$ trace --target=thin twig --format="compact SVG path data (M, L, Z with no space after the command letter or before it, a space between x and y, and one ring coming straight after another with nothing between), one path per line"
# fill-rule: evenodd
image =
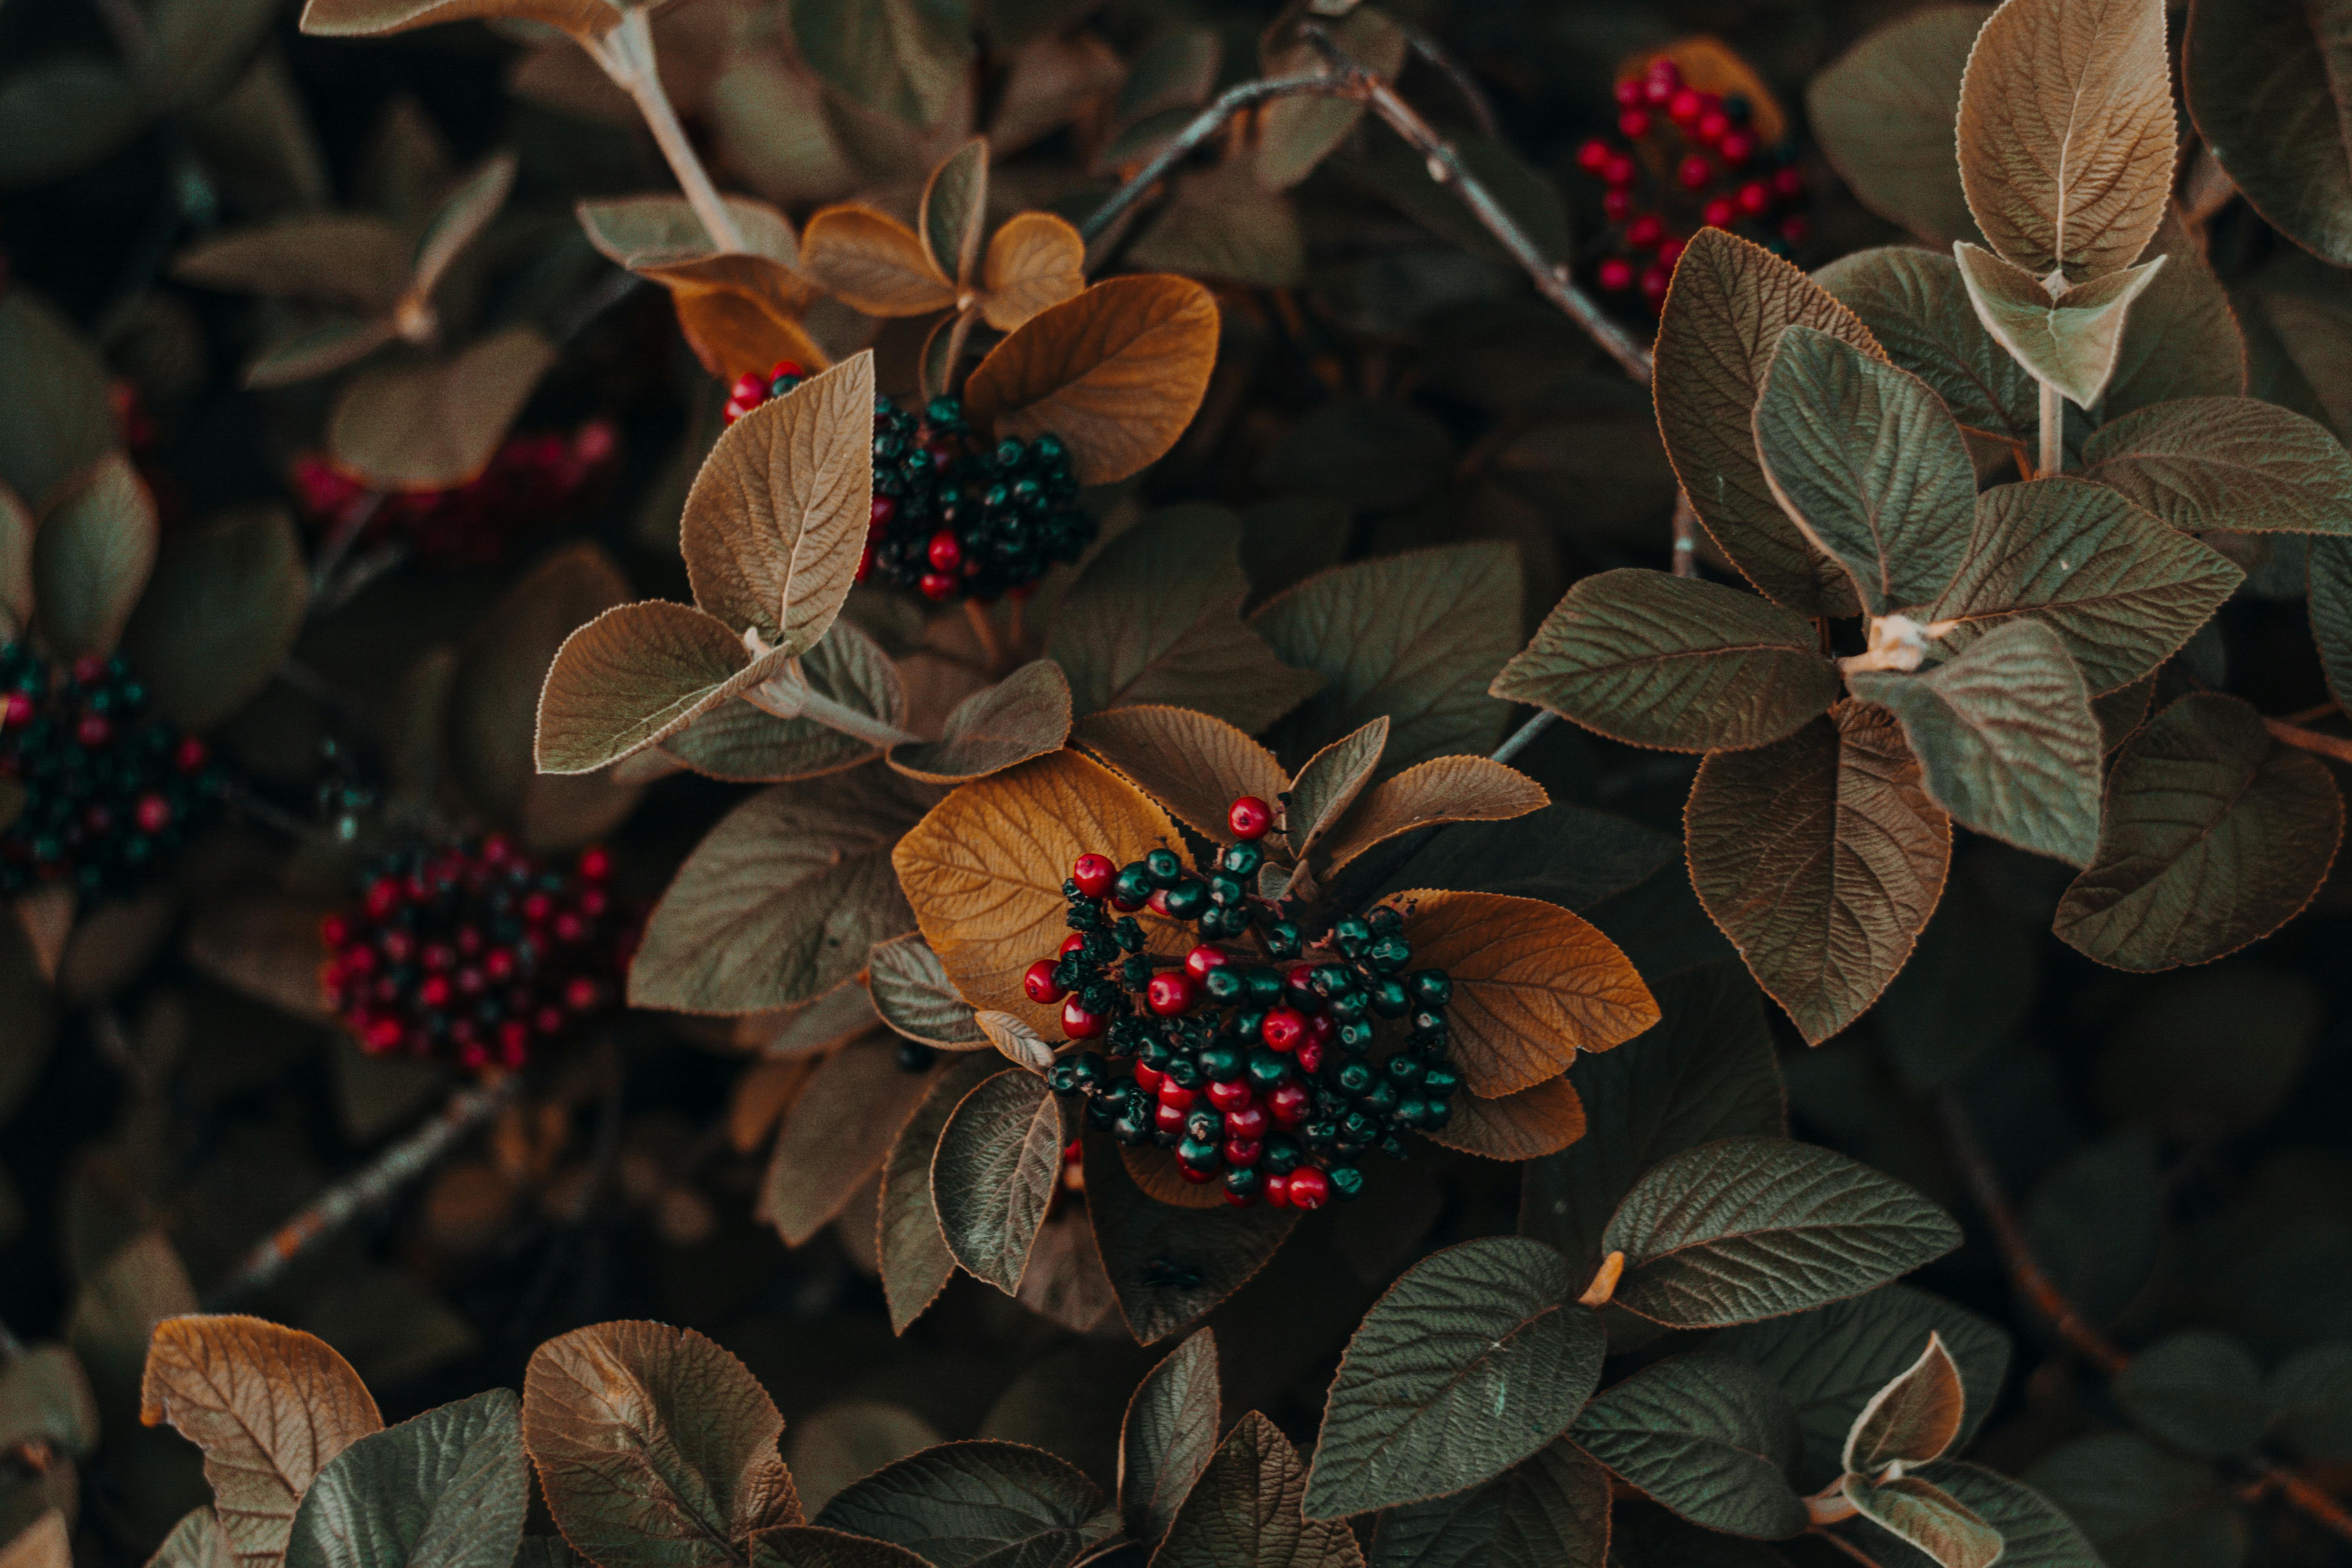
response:
M1673 536L1672 569L1675 575L1688 578L1697 577L1697 560L1698 518L1686 492L1678 489L1672 525Z
M1350 96L1349 83L1328 70L1318 70L1245 82L1228 89L1207 106L1079 226L1080 234L1090 245L1186 157L1213 138L1231 118L1250 108L1280 98L1303 95Z
M738 253L746 248L744 238L678 120L660 79L649 17L651 7L631 7L602 38L586 46L593 59L633 99L688 200L719 250Z
M2345 1540L2352 1541L2352 1511L2347 1511L2335 1498L2301 1472L2259 1457L2251 1462L2257 1468L2262 1484L2275 1491L2292 1506Z
M229 1278L206 1299L208 1310L235 1300L268 1284L298 1258L360 1215L389 1201L402 1188L426 1172L465 1136L495 1115L520 1092L521 1074L509 1074L493 1082L459 1090L435 1115L352 1176L330 1188L256 1247Z
M371 489L345 511L322 544L312 569L313 616L320 613L316 599L323 594L334 574L375 516L386 498L383 489Z
M2041 479L2059 474L2063 468L2063 406L2060 393L2052 384L2042 383L2039 391L2039 456L2034 478Z
M1538 711L1517 729L1492 753L1490 760L1499 763L1507 763L1558 720L1559 715L1548 710Z
M2276 718L2265 718L2263 724L2273 737L2283 743L2347 763L2352 763L2352 740L2322 734Z
M1468 110L1481 135L1498 140L1501 134L1500 123L1488 100L1468 70L1444 50L1433 35L1417 25L1392 15L1389 19L1402 32L1412 51L1444 75Z
M2336 715L2340 710L2337 703L2331 700L2295 712L2279 716L2283 721L2291 724L2307 724L2313 721Z

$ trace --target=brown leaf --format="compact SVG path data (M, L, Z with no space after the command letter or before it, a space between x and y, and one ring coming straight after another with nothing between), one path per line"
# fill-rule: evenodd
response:
M1250 795L1273 805L1288 783L1275 755L1234 726L1210 715L1178 707L1142 705L1114 709L1089 716L1075 729L1072 740L1122 773L1192 829L1222 845L1236 842L1228 822L1228 811L1234 799Z
M1083 270L1085 243L1076 228L1056 215L1034 210L1014 215L989 240L982 274L982 314L988 325L1000 331L1013 331L1045 309L1076 298L1086 287Z
M1078 855L1099 852L1124 865L1160 847L1181 847L1179 830L1155 805L1117 774L1076 752L1061 751L956 789L898 842L892 859L922 931L969 1002L1021 1017L1049 1038L1059 1038L1058 1011L1029 1002L1019 981L1030 964L1055 952L1066 934L1062 885Z
M387 364L362 372L344 386L328 419L327 440L335 460L379 488L394 490L445 489L470 481L487 466L541 377L556 362L556 350L537 330L518 325L484 338L453 359L419 363Z
M1090 1333L1103 1324L1116 1310L1116 1293L1104 1268L1090 1224L1082 1209L1070 1207L1050 1216L1041 1227L1016 1299L1025 1307L1074 1333Z
M774 1226L787 1247L800 1247L841 1212L859 1185L878 1169L887 1151L921 1100L928 1078L898 1067L895 1041L887 1035L867 1034L825 1058L788 1113L775 1144L760 1201L759 1216Z
M388 311L408 282L411 258L408 238L395 224L373 214L306 214L219 235L193 246L174 258L171 273L176 279L203 287L351 306L372 315Z
M836 297L863 313L885 318L919 315L953 307L958 298L953 279L942 275L919 234L873 207L854 204L824 207L808 220L802 241L803 268Z
M1003 1068L993 1055L982 1050L954 1058L930 1078L923 1101L895 1140L883 1163L877 1229L881 1278L894 1332L901 1333L936 1298L954 1273L954 1259L947 1247L931 1193L930 1171L940 1136L954 1110L976 1086Z
M1054 1047L1025 1022L1006 1013L981 1009L974 1014L975 1025L1003 1057L1033 1073L1043 1074L1054 1061Z
M1292 781L1283 819L1285 839L1294 858L1304 859L1324 833L1333 828L1355 803L1379 766L1390 730L1389 719L1382 715L1318 750L1304 763Z
M802 653L815 646L835 619L850 589L870 521L873 363L870 353L858 355L753 410L724 432L693 482L682 516L680 541L697 604L737 630L758 628L771 646Z
M0 1544L0 1568L72 1568L73 1562L70 1537L64 1512L51 1507L4 1544Z
M730 381L748 374L765 376L777 363L790 360L814 370L830 365L831 358L807 331L798 315L786 315L757 297L732 289L674 286L671 299L682 335L710 374Z
M20 639L30 626L34 613L33 541L37 520L30 507L7 486L0 483L0 638L12 642Z
M1949 820L1927 795L1920 769L1886 710L1849 700L1782 741L1750 751L1711 753L1702 764L1685 812L1693 886L1711 918L1731 939L1765 990L1789 1012L1808 1042L1818 1045L1866 1010L1903 964L1939 897L1950 853Z
M1227 1207L1222 1182L1188 1182L1183 1177L1172 1152L1149 1145L1134 1149L1121 1144L1118 1155L1129 1177L1145 1194L1160 1203L1181 1208L1213 1209Z
M1041 658L1015 669L1001 682L962 701L950 716L940 742L898 744L887 753L890 766L908 776L933 784L952 784L982 777L1061 748L1071 729L1071 693L1058 664Z
M776 1449L784 1421L743 1363L699 1333L652 1322L620 1321L583 1328L541 1345L530 1360L523 1399L524 1438L553 1519L573 1548L603 1568L740 1568L750 1536L760 1530L803 1522L792 1479Z
M266 1568L282 1560L299 1499L318 1472L353 1441L383 1426L374 1401L345 1360L317 1337L247 1316L177 1317L156 1326L141 1392L141 1421L150 1426L167 1421L202 1448L219 1520L239 1563Z
M1565 1071L1579 1050L1603 1051L1649 1028L1661 1016L1656 1003L1617 946L1584 920L1557 906L1533 900L1487 893L1417 890L1392 894L1386 900L1402 909L1414 966L1443 969L1452 978L1454 993L1448 1016L1452 1054L1470 1092L1492 1098L1527 1089Z
M548 672L539 705L534 756L540 772L553 774L591 773L677 734L701 717L783 670L792 655L779 648L755 660L739 636L716 617L698 609L665 601L645 601L609 609L566 637Z
M1425 1136L1444 1146L1498 1160L1520 1162L1556 1152L1582 1138L1586 1126L1582 1102L1564 1074L1505 1096L1491 1099L1465 1094L1452 1101L1452 1116L1444 1128L1425 1131Z
M1078 482L1094 486L1124 479L1154 462L1174 444L1201 404L1216 355L1219 312L1206 288L1165 274L1115 278L1037 314L990 352L965 384L965 397L973 424L1000 435L1028 439L1051 432L1066 443Z
M299 23L304 33L327 37L373 37L453 21L483 18L506 18L543 23L560 28L580 39L599 37L620 21L620 9L606 0L308 0Z
M1322 847L1330 871L1337 871L1379 843L1425 826L1455 821L1500 821L1528 815L1549 805L1549 795L1539 784L1510 767L1481 757L1459 756L1435 759L1408 769L1360 797Z
M300 1017L323 1023L331 1017L320 986L320 969L330 955L320 932L320 921L330 910L272 892L236 895L206 905L189 921L186 952L190 963L216 981Z

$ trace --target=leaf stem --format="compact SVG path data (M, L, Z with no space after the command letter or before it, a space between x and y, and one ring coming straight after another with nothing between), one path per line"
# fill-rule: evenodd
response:
M1349 96L1351 89L1344 78L1327 69L1239 83L1211 102L1079 225L1079 232L1090 247L1181 161L1214 137L1229 120L1245 110L1276 99L1298 95ZM1099 258L1089 255L1089 265Z
M738 253L745 248L744 239L677 118L659 79L655 45L650 29L650 7L630 6L622 20L587 48L593 58L633 99L683 191L718 249Z
M2352 740L2322 734L2279 719L2264 718L2264 726L2273 738L2285 744L2347 763L2352 763Z
M1423 27L1398 16L1388 18L1402 33L1411 49L1444 76L1469 111L1482 136L1498 140L1503 132L1492 105L1469 71L1443 48L1436 39Z
M1490 755L1490 761L1507 763L1553 723L1557 721L1559 715L1549 710L1541 710L1520 726Z
M995 627L989 611L974 600L965 599L963 605L967 618L981 647L987 668L992 675L1002 675L1006 668L1005 647Z
M2063 467L2063 421L2062 395L2053 384L2043 382L2039 384L2039 457L2035 478L2047 478L2061 472Z
M919 742L921 737L819 693L811 688L794 659L792 668L743 692L744 700L778 718L807 718L834 730L882 748L900 743Z
M1685 490L1678 489L1672 526L1673 531L1672 571L1678 577L1694 578L1697 576L1697 547L1698 518Z

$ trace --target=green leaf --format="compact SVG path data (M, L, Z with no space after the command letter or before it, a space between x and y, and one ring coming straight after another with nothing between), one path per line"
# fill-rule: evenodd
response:
M434 1410L353 1442L317 1474L297 1509L284 1562L289 1568L509 1568L520 1546L528 1499L527 1459L521 1444L520 1405L512 1391L496 1389Z
M2113 374L2132 301L2158 277L2164 258L2078 283L2054 298L2033 275L1964 241L1954 247L1967 292L1985 330L2035 377L2085 409L2097 403Z
M2235 1338L2214 1330L2187 1330L2171 1334L2135 1354L2115 1383L2116 1396L2127 1414L2147 1431L2169 1444L2212 1458L2239 1458L2252 1452L2263 1437L2270 1415L2260 1365Z
M1954 258L1906 247L1887 247L1854 252L1818 270L1813 279L1854 312L1885 349L1894 363L1927 383L1962 426L1998 438L2029 444L2038 436L2038 389L2031 374L1983 329ZM1973 8L1937 7L1920 15L1920 26L1966 17Z
M2334 6L2286 4L2280 0L2248 0L2230 6L2208 6L2188 18L2183 90L2197 129L2240 193L2263 217L2300 245L2337 266L2352 266L2352 154L2339 129L2346 121L2347 104L2340 67L2339 14Z
M1344 142L1362 113L1362 105L1341 98L1297 95L1268 102L1262 121L1255 158L1248 166L1253 178L1272 190L1284 190L1299 183ZM1402 29L1380 12L1358 8L1323 24L1337 45L1372 75L1392 81L1406 63L1407 38ZM1292 26L1278 21L1261 41L1263 75L1273 77L1316 69L1322 57Z
M1784 1476L1799 1447L1795 1419L1779 1391L1746 1364L1704 1352L1658 1361L1595 1396L1570 1429L1570 1438L1627 1482L1693 1524L1730 1534L1766 1539L1792 1535L1807 1528L1808 1510Z
M875 755L875 744L810 717L780 718L747 701L720 701L660 743L662 752L704 775L735 783L771 783L813 777L856 765ZM895 665L873 637L847 619L840 619L802 659L801 673L812 693L897 729L905 722L907 697Z
M2154 405L2101 426L2082 446L2085 477L2111 486L2146 510L2182 531L2285 531L2339 535L2352 532L2352 457L2324 426L2286 409L2249 397L2197 397Z
M39 184L83 170L131 139L148 117L146 98L130 74L110 62L69 55L51 58L14 73L0 86L0 188L15 189Z
M1604 1235L1603 1247L1628 1256L1612 1303L1675 1328L1719 1327L1745 1323L1861 1294L1950 1251L1960 1240L1959 1229L1942 1211L1904 1184L1840 1153L1782 1139L1741 1136L1688 1149L1653 1166L1624 1197Z
M602 1568L736 1568L749 1537L761 1529L803 1522L800 1505L776 1443L784 1423L771 1399L740 1360L698 1332L649 1322L621 1321L584 1327L541 1344L530 1360L523 1397L523 1433L550 1510L567 1541Z
M1303 860L1318 840L1335 827L1355 804L1380 764L1391 725L1386 716L1377 716L1360 729L1330 742L1305 762L1291 783L1284 816L1285 837L1296 857Z
M1060 1568L1116 1532L1118 1521L1096 1486L1073 1466L1041 1450L1002 1441L945 1443L887 1466L838 1493L818 1516L818 1524L893 1542L917 1553L932 1568Z
M2197 693L2176 701L2125 744L2110 774L2097 858L2065 892L2053 927L2062 941L2105 963L2142 972L2209 962L2274 931L2309 902L2325 879L2341 836L2344 805L2328 771L2315 756L2273 742L2257 712L2236 698Z
M818 1526L788 1526L761 1531L751 1540L751 1568L927 1568L922 1557L901 1546Z
M2012 0L1988 20L1970 53L1958 113L1959 170L1969 205L1995 253L2039 279L2061 270L2073 284L2105 276L2129 265L2145 247L2166 211L2175 161L2177 138L2162 0Z
M2027 1239L2061 1290L2094 1325L2112 1321L2145 1289L2164 1242L2166 1197L2153 1136L2144 1129L2127 1129L2106 1136L2063 1161L2034 1187L2022 1215Z
M483 338L450 360L377 364L345 384L329 416L326 441L337 463L387 490L446 489L467 483L487 468L537 384L557 358L556 348L534 328L516 325Z
M2028 613L2057 631L2094 694L2111 692L2144 676L2182 647L2242 580L2242 574L2219 553L2166 526L2106 487L2085 479L2063 477L1994 487L1978 498L1976 528L1966 562L1924 618L1964 623L1940 644L1949 653L2008 617Z
M1843 1445L1842 1466L1849 1479L1885 1476L1895 1467L1915 1467L1940 1458L1956 1442L1963 1423L1966 1397L1958 1367L1938 1334L1931 1330L1917 1360L1873 1394L1854 1420Z
M2272 1412L2270 1433L2299 1455L2318 1460L2339 1461L2352 1455L2352 1343L2335 1342L2312 1345L2282 1362L2271 1373L2264 1390Z
M1833 1036L1866 1010L1906 960L1940 893L1950 854L1949 821L1935 805L1891 715L1869 704L1848 700L1782 741L1752 751L1711 753L1702 763L1685 810L1692 885L1709 915L1734 942L1759 983L1787 1011L1810 1044Z
M989 147L986 139L974 137L950 154L931 172L918 216L919 238L943 277L965 288L972 286L987 206Z
M2099 826L2102 741L2084 683L2057 634L2037 621L2010 621L1968 647L1958 658L1913 675L1879 673L1853 676L1850 684L1856 698L1889 708L1901 721L1912 752L1920 760L1928 793L1957 822L2032 852L2084 867L2096 852Z
M1058 1184L1065 1141L1060 1103L1036 1073L1012 1068L987 1079L971 1092L949 1117L930 1169L933 1200L950 1251L962 1268L1010 1295L1017 1292L1050 1200Z
M1990 889L1981 869L1964 860L1921 934L1912 957L1882 995L1874 1015L1889 1065L1906 1086L1925 1092L1948 1087L1981 1057L2005 1043L2022 1022L2032 1001L2040 962L2035 920L2021 915Z
M1540 1449L1568 1426L1597 1384L1607 1337L1595 1312L1572 1301L1578 1286L1561 1255L1542 1243L1518 1237L1489 1237L1446 1248L1415 1264L1375 1303L1351 1338L1328 1397L1307 1488L1306 1506L1310 1517L1332 1519L1461 1490L1491 1479Z
M2135 1433L2104 1433L2074 1439L2034 1466L2025 1479L2066 1512L2110 1568L2233 1568L2245 1555L2246 1526L2220 1479L2207 1463L2169 1454Z
M1768 598L1801 616L1855 614L1856 603L1847 575L1810 542L1774 497L1757 448L1751 422L1780 335L1790 325L1813 326L1874 355L1880 350L1856 316L1791 266L1724 230L1709 227L1694 237L1678 263L1660 322L1654 384L1660 428L1680 482L1717 547Z
M891 849L936 797L935 792L871 766L798 784L771 786L737 805L696 847L653 912L630 972L630 1004L692 1012L750 1013L810 1000L856 973L873 943L914 929L914 919L890 865Z
M1139 1541L1154 1541L1165 1532L1216 1449L1222 1398L1214 1333L1204 1328L1189 1336L1146 1375L1130 1398L1121 1425L1118 1482L1119 1507L1129 1533Z
M13 284L0 303L0 480L37 510L47 508L51 491L74 473L87 468L117 447L118 439L108 394L108 372L97 352L59 313L21 284ZM0 138L0 145L17 146L13 138Z
M2003 1553L2004 1542L2000 1531L1933 1485L1911 1476L1894 1478L1874 1484L1854 1474L1847 1476L1843 1489L1844 1497L1867 1518L1924 1552L1943 1568L1987 1568Z
M1319 675L1325 683L1285 726L1278 752L1303 757L1323 742L1351 731L1384 713L1391 722L1381 773L1387 776L1437 755L1489 752L1499 737L1507 710L1486 689L1495 674L1517 648L1521 626L1521 570L1515 548L1502 543L1474 543L1352 563L1318 574L1265 603L1249 621L1285 662Z
M1782 332L1770 360L1753 417L1755 438L1773 495L1806 537L1842 563L1854 581L1864 607L1874 616L1930 599L1949 581L1966 548L1973 519L1974 471L1958 426L1927 384L1840 338L1801 324Z
M870 521L873 374L871 353L860 353L758 407L725 430L695 478L680 523L680 542L697 605L737 631L757 628L772 647L800 653L815 647L836 617L852 584Z
M1505 665L1490 689L1495 697L1542 706L1615 740L1679 751L1738 750L1777 741L1828 709L1839 694L1835 668L1820 651L1818 634L1807 620L1757 596L1707 583L1645 571L1619 568L1579 580L1547 619L1527 648Z
M1315 676L1287 667L1239 616L1249 588L1238 563L1238 525L1226 514L1195 506L1157 513L1109 542L1084 566L1062 604L1045 649L1069 678L1075 710L1081 716L1129 705L1167 704L1211 713L1249 732L1263 729L1294 707L1320 684Z
M1967 60L1990 6L1953 5L1927 7L1877 28L1814 76L1805 90L1808 117L1823 152L1862 204L1937 247L1979 237L1958 174L1954 129Z
M2000 1563L2008 1568L2105 1568L2098 1554L2065 1514L2027 1485L1971 1464L1946 1460L1917 1472L1999 1531L2005 1544Z
M819 1063L785 1113L757 1205L757 1217L772 1226L788 1247L800 1247L843 1212L865 1181L875 1173L924 1097L925 1079L898 1066L896 1047L879 1033L870 1032L830 1052Z
M207 1502L190 1510L172 1529L148 1563L148 1568L235 1568L236 1561L212 1506Z
M1362 1556L1345 1523L1307 1519L1301 1511L1307 1483L1305 1468L1288 1440L1263 1415L1253 1410L1242 1416L1196 1482L1151 1561L1154 1568L1362 1568Z
M2207 259L2201 241L2190 234L2178 211L2168 210L2143 260L2162 257L2165 263L2130 307L2115 367L2099 414L2108 422L2158 403L2196 397L2235 397L2247 392L2247 351L2230 297Z
M0 1373L0 1447L15 1449L27 1443L42 1443L68 1458L85 1461L96 1450L100 1434L100 1415L89 1383L74 1353L61 1344L44 1344L28 1349Z
M1716 1140L1746 1135L1778 1136L1786 1131L1783 1100L1768 1023L1754 986L1727 963L1654 987L1664 1014L1660 1025L1622 1048L1601 1054L1580 1053L1567 1078L1584 1105L1587 1133L1566 1149L1524 1166L1519 1230L1555 1247L1569 1258L1575 1280L1588 1280L1606 1252L1601 1240L1612 1213L1643 1172L1675 1152Z
M1556 1440L1486 1485L1463 1494L1384 1510L1380 1519L1371 1554L1372 1568L1602 1568L1611 1560L1610 1479L1602 1468L1565 1439Z
M950 784L998 772L1060 748L1071 731L1072 701L1069 687L1058 664L1041 658L1020 667L999 682L964 700L948 717L940 741L896 744L887 755L891 767L909 777L935 784Z
M941 960L917 931L875 945L868 960L869 983L876 1010L892 1029L905 1037L946 1049L962 1049L986 1043L986 1037L974 1021L974 1011L955 988Z
M963 1099L983 1079L1002 1070L1002 1064L991 1052L973 1052L952 1058L933 1077L923 1100L891 1146L882 1169L877 1248L880 1274L894 1332L901 1333L934 1300L954 1273L954 1258L947 1247L932 1196L931 1170L935 1152L948 1121Z
M162 542L157 569L125 631L125 651L149 688L159 710L186 729L207 730L231 716L259 692L291 649L309 605L310 584L292 520L283 509L251 507L224 511L198 524L176 529Z
M969 0L877 0L874 3L843 6L833 0L791 0L792 35L801 56L824 82L856 105L890 115L915 127L938 124L961 88L974 51Z
M456 259L480 234L505 204L514 184L519 161L512 152L501 152L491 155L457 184L432 215L416 241L412 258L410 288L417 296L430 295Z
M1964 1397L1954 1447L1964 1447L1992 1407L2003 1385L2010 1352L2009 1337L2000 1328L1955 1304L1906 1285L1895 1284L1811 1310L1732 1328L1710 1342L1709 1349L1755 1365L1781 1388L1795 1408L1804 1440L1804 1461L1797 1476L1801 1485L1819 1485L1833 1479L1844 1469L1843 1447L1857 1418L1877 1393L1912 1363L1922 1342L1933 1334L1948 1347L1958 1370Z
M2320 538L2311 541L2307 609L2313 636L2330 692L2340 704L2352 700L2352 542L2332 538Z
M109 453L89 468L60 483L34 537L32 559L37 620L47 643L63 657L112 653L146 585L158 553L159 530L154 500L127 458Z
M1266 1264L1297 1223L1298 1210L1256 1206L1243 1210L1181 1208L1154 1201L1137 1186L1110 1140L1089 1140L1084 1164L1088 1214L1103 1264L1117 1292L1122 1316L1138 1342L1150 1344L1186 1328L1237 1289Z

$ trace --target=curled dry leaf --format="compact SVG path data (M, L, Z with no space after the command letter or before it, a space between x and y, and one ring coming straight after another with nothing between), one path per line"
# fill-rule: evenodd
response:
M965 397L974 424L1004 436L1030 438L1051 433L1066 442L1080 483L1107 484L1136 473L1166 453L1190 422L1205 394L1218 343L1218 312L1212 295L1199 284L1164 274L1116 278L1038 313L992 349L966 382Z
M1321 847L1330 870L1336 872L1378 844L1423 826L1450 822L1508 820L1540 810L1549 804L1549 795L1539 784L1512 768L1483 757L1461 756L1435 759L1412 767L1359 797Z
M1891 1463L1916 1466L1939 1458L1960 1435L1967 1400L1958 1368L1937 1332L1930 1329L1927 1342L1915 1363L1874 1394L1853 1421L1843 1447L1843 1465L1849 1475L1876 1476Z
M383 1426L374 1401L344 1359L316 1336L246 1316L196 1316L168 1319L155 1328L141 1390L141 1420L150 1426L167 1421L204 1449L219 1521L240 1563L273 1568L285 1553L299 1500L320 1472L352 1444Z
M1579 1050L1604 1051L1648 1028L1660 1016L1657 1004L1618 947L1581 918L1539 900L1486 893L1414 890L1388 896L1405 913L1404 933L1416 966L1443 969L1454 983L1449 1016L1452 1056L1472 1094L1493 1097L1514 1093L1556 1077L1570 1066Z

